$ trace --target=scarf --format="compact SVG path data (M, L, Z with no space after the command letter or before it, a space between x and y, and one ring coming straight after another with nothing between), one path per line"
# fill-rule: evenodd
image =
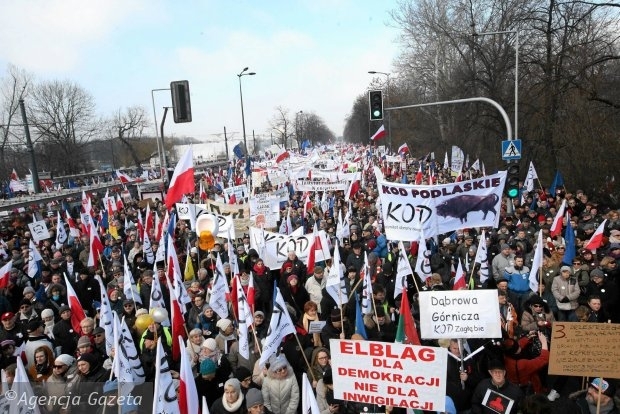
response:
M239 392L239 396L236 402L229 404L226 400L225 396L222 397L222 403L225 410L229 412L235 412L240 409L242 402L243 404L244 397L240 390Z
M304 312L302 320L302 325L307 332L309 331L310 323L312 321L317 321L318 319L318 314L317 317L312 318ZM320 335L320 334L316 333L312 333L312 338L314 347L321 346L322 346Z

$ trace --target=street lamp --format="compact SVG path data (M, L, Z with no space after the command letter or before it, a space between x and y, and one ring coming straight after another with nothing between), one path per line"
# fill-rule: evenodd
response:
M303 123L302 125L303 119L303 110L301 110L296 114L297 116L297 120L298 134L298 142L301 150L301 142L303 135Z
M247 155L247 142L245 126L244 113L244 109L242 92L241 77L244 76L249 75L253 75L257 74L254 72L250 72L246 73L249 68L247 67L246 67L237 75L239 80L239 87L241 107L242 123L243 130L244 148Z
M162 168L166 168L165 163L166 165L165 156L165 151L163 141L163 136L160 144L160 137L158 131L158 124L156 114L154 96L154 91L170 91L170 88L157 88L157 89L151 89L153 111L154 115L155 128L155 132L157 144L158 156L160 163L160 173L162 180L165 180L164 173L161 172Z
M386 103L389 108L390 92L390 73L383 72L377 71L368 71L369 75L370 74L376 75L377 74L386 76ZM385 111L387 127L388 137L388 143L391 153L392 147L392 141L390 123L390 111Z
M490 35L505 34L515 34L515 70L514 93L514 139L519 139L518 132L518 76L519 54L519 30L508 30L506 31L499 31L479 33L474 32L471 36L477 37Z

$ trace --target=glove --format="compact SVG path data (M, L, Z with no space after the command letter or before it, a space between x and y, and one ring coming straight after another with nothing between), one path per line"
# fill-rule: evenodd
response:
M567 303L571 301L566 297L563 298L559 301L562 303Z

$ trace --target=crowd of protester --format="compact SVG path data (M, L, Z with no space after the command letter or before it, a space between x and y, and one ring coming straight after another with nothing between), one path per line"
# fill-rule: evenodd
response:
M293 414L301 411L301 377L306 372L315 392L321 414L376 412L379 408L333 398L336 375L330 368L330 339L363 339L354 330L357 294L361 292L360 273L366 252L373 284L373 312L363 317L369 340L394 342L399 316L400 296L394 294L398 260L401 252L415 265L418 242L404 240L405 253L399 251L398 241L386 239L376 205L378 195L371 170L366 170L364 187L347 204L342 191L328 192L329 207L324 211L318 194L310 196L314 202L304 218L304 195L291 191L290 203L283 203L280 220L290 216L292 225L311 232L314 225L325 231L333 249L338 247L342 263L320 262L309 275L306 264L291 250L281 269L268 269L246 234L233 242L219 238L211 251L201 250L188 222L179 219L173 236L182 270L190 260L196 276L184 282L191 300L185 311L187 347L199 396L204 396L212 414ZM547 375L551 329L555 321L577 321L593 323L620 323L620 276L616 260L620 259L620 224L619 211L590 199L584 191L571 192L559 187L554 195L539 189L527 194L509 209L505 199L498 228L468 228L427 240L432 276L424 281L415 273L408 278L408 291L413 317L419 317L418 290L451 290L459 260L475 289L497 289L503 337L471 340L422 340L423 344L446 347L456 358L447 358L447 412L479 414L494 412L482 399L489 388L510 398L522 412L566 411L595 414L600 387L601 413L616 414L614 379L599 379L582 384L581 379ZM28 276L31 213L12 214L4 239L6 253L0 264L13 261L8 284L0 292L0 364L9 386L16 370L16 358L22 359L34 388L61 395L85 383L109 381L113 357L106 352L104 328L99 327L100 290L95 274L103 279L112 310L130 327L148 383L155 379L155 353L158 339L162 343L174 375L178 376L179 361L171 359L172 330L158 319L143 327L139 317L149 313L153 277L160 279L164 298L168 298L164 263L147 264L137 226L137 215L145 213L145 203L127 202L114 218L119 237L104 236L105 251L96 267L88 266L89 236L73 237L57 249L53 238L37 243L43 260L35 278ZM218 256L229 284L232 279L228 243L233 243L242 287L247 290L251 277L256 291L249 360L240 354L235 316L220 319L208 303ZM263 366L258 365L262 341L267 335L272 308L274 283L279 287L298 334L285 337L279 353ZM332 266L341 266L346 278L347 301L341 310L326 290L325 279ZM576 245L566 246L565 237L550 235L550 229L561 200L566 200ZM538 233L543 232L544 250L539 291L531 291L528 284ZM65 279L70 282L87 316L80 324L80 333L73 329ZM585 244L605 218L604 243L596 252L584 249ZM141 304L124 294L126 264L136 282ZM475 255L482 231L486 229L487 263L475 263ZM349 235L339 242L336 235L338 214L348 215ZM385 173L387 178L400 181L402 173L397 165ZM205 182L209 199L217 199L222 191ZM151 210L163 217L165 205L153 199ZM325 321L322 331L309 333L312 321ZM485 349L462 365L457 360L481 348ZM50 413L66 412L56 405L41 408ZM164 247L150 234L153 252ZM448 173L436 169L440 182L449 180ZM51 232L55 232L55 218L45 218ZM576 252L569 262L565 261L568 246ZM184 254L186 244L192 245L189 255ZM95 211L102 206L93 198ZM261 191L273 190L266 183ZM404 409L388 407L393 413Z

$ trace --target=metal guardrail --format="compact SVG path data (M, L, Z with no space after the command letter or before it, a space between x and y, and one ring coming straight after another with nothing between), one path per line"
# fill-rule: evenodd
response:
M72 197L77 197L81 199L82 192L85 191L89 192L103 190L124 185L119 181L109 182L97 185L89 185L68 189L55 190L49 193L43 193L21 196L8 199L0 200L0 212L9 211L22 207L28 207L34 204L47 203L61 200ZM200 170L195 170L195 175L201 175L209 168L227 164L227 161L216 161L216 162L201 164L197 166ZM163 179L154 180L126 183L125 186L140 185L163 185Z

